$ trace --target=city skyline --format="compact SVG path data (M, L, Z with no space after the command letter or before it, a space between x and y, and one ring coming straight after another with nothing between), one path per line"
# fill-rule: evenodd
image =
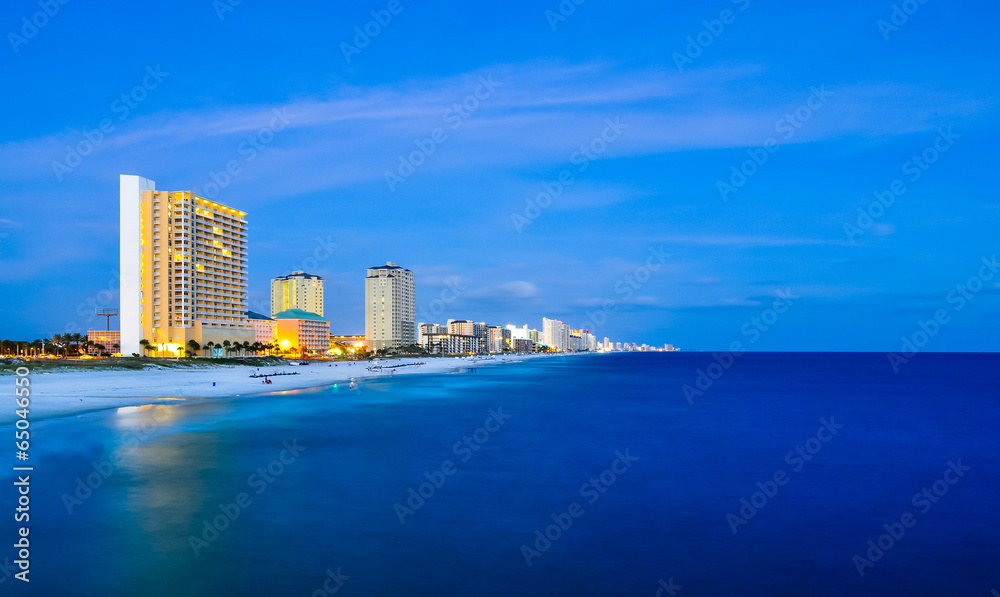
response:
M951 320L924 350L994 350L1000 287L992 269L976 281L982 262L995 263L991 234L1000 221L1000 201L982 178L988 171L999 123L994 67L988 31L968 26L967 12L988 21L998 8L928 2L903 19L886 6L853 1L832 17L811 6L792 14L778 6L742 0L711 6L633 5L646 19L588 2L562 16L558 4L510 3L501 15L476 11L471 21L438 7L409 4L368 42L358 36L383 6L312 7L311 18L274 24L262 6L182 2L169 11L145 5L91 14L66 5L30 38L13 16L6 63L21 92L5 100L12 114L0 152L0 180L11 196L0 208L0 284L3 337L35 338L59 329L99 327L92 310L117 305L115 178L121 173L148 173L164 189L188 189L249 211L251 224L269 224L249 240L249 309L268 314L267 280L299 269L326 278L326 292L343 298L343 308L326 314L333 329L355 332L365 313L353 273L389 259L405 259L421 291L415 309L433 314L435 301L478 321L531 321L546 315L596 330L596 334L716 351L742 340L749 350L898 350L939 308L948 310ZM85 31L109 44L130 44L127 33L138 20L189 31L202 47L174 45L117 53L77 38ZM241 67L220 78L221 63L204 60L241 44L249 26L298 39L298 49L244 47ZM463 32L424 44L423 35L462 21ZM788 308L773 325L756 326L779 299ZM946 45L926 43L943 30L962 32ZM39 5L25 2L15 8L30 18ZM788 47L817 47L807 58ZM76 101L60 101L68 85ZM981 289L962 293L970 279Z
M190 191L165 191L156 189L156 182L140 175L119 175L119 260L122 274L119 281L120 307L104 312L119 314L121 326L116 341L95 329L87 332L107 353L145 354L148 348L161 355L200 354L216 346L216 355L227 345L253 341L264 348L271 343L280 350L322 355L331 349L329 320L325 318L325 278L299 270L270 279L270 318L248 308L247 271L251 264L247 251L250 235L246 212L207 199ZM542 317L542 330L448 318L446 326L419 319L428 313L416 311L416 288L412 271L391 261L365 269L365 346L371 353L420 346L429 352L446 354L527 353L541 347L560 352L611 351L607 336L602 344L587 328L575 329L561 321ZM595 318L604 312L590 312L591 323L600 324ZM625 350L636 350L636 343L625 342Z

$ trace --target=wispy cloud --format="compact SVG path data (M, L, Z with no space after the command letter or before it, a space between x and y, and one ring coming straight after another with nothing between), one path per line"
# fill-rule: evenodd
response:
M227 161L239 158L238 144L267 125L276 109L287 111L292 123L240 176L233 186L250 183L271 199L365 182L380 182L386 170L394 167L399 156L414 150L414 140L428 137L434 128L442 128L449 137L424 168L427 173L487 168L497 171L567 163L573 150L599 133L604 118L617 117L630 128L608 151L608 157L648 155L675 151L760 145L773 131L775 120L808 97L809 88L777 88L758 79L765 70L757 65L697 70L681 74L658 68L637 69L611 63L569 64L536 62L492 66L461 75L362 87L337 87L323 97L291 98L283 104L251 105L182 112L167 111L127 121L69 176L107 179L127 165L169 162L177 166L172 175L194 186L206 183L209 172L223 169ZM983 111L984 106L952 96L936 95L932 106L917 88L856 85L836 88L836 100L792 140L797 144L847 135L881 135L931 129L943 114ZM0 178L10 180L54 177L51 164L65 157L65 147L81 139L76 131L53 131L50 135L0 145ZM456 130L443 117L448 110L472 95L484 77L497 82L497 90ZM609 190L596 203L619 200ZM873 93L881 99L878 111L870 106ZM92 128L102 115L95 115L94 122L79 123ZM748 94L759 99L750 106L745 100Z

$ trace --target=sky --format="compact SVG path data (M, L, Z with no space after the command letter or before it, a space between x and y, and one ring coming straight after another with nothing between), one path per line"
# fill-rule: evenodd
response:
M995 351L1000 345L1000 276L995 263L1000 206L996 182L1000 40L993 30L1000 6L963 1L798 3L730 0L699 3L581 0L456 4L412 0L287 4L229 0L185 0L159 5L10 0L2 8L0 62L6 84L0 144L0 338L29 339L105 326L93 308L118 306L118 175L135 174L155 181L159 190L189 190L249 213L249 308L268 312L269 279L301 269L326 278L326 313L334 333L363 333L364 270L391 260L414 271L420 321L464 319L541 328L543 315L615 340L706 350L727 350L736 341L749 350L902 351L909 341L926 351Z

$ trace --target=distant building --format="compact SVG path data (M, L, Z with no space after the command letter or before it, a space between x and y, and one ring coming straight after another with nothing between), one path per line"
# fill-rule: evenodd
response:
M511 350L511 331L501 326L488 326L486 329L486 335L487 351L491 353L501 353L505 351Z
M486 338L462 332L478 329L479 324L464 320L451 320L446 327L438 324L421 324L420 329L420 345L431 354L444 354L459 355L482 354L488 351L488 344Z
M448 322L448 333L456 335L479 336L479 334L475 333L477 331L477 324L470 320L454 320Z
M366 342L368 349L374 351L384 348L398 348L415 344L417 340L415 313L415 288L412 271L387 261L387 265L368 268L365 284L365 320Z
M562 321L543 318L542 343L546 345L551 349L562 351L566 351L571 349L571 330L569 325L563 323Z
M121 335L121 331L89 330L87 337L92 344L87 349L87 353L92 356L120 354ZM99 349L93 345L94 343L103 346L103 349Z
M255 335L255 341L264 344L273 344L275 340L275 320L265 315L252 311L248 311L246 315L248 319L254 327Z
M448 334L448 327L437 324L420 324L418 330L418 342L422 347L425 343L424 336L431 335L437 335Z
M514 338L512 341L512 351L516 353L530 353L535 351L535 344L532 340L524 338Z
M595 336L589 333L589 329L578 329L570 331L570 343L569 350L578 351L590 351L597 350L598 344Z
M485 350L485 344L481 338L474 336L461 335L444 333L428 333L421 336L421 346L431 354L454 355L465 355L482 354Z
M289 350L308 353L326 353L330 347L329 321L316 314L297 309L290 309L275 314L275 341L280 349L284 351Z
M246 318L247 304L247 224L245 212L199 197L188 191L169 192L155 190L155 182L138 176L122 175L120 179L120 284L121 350L123 354L142 353L141 341L145 339L162 355L180 355L192 340L199 344L253 341L254 330Z
M271 315L290 309L298 309L324 316L324 281L322 277L306 273L302 271L295 271L288 275L275 278L271 280Z

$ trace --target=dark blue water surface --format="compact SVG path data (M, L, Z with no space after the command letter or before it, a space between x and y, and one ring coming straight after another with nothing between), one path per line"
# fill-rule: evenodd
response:
M443 375L415 375L364 381L357 392L340 387L279 395L185 402L34 421L30 588L6 575L3 592L52 595L478 595L668 595L667 586L678 595L988 595L1000 582L1000 456L998 355L919 355L896 375L882 354L745 354L690 403L681 390L713 361L711 354L675 353L552 358ZM16 496L5 470L2 508L12 513ZM13 515L4 513L4 545L14 542ZM433 496L407 504L411 488ZM491 409L505 422L488 421ZM464 436L479 449L463 448Z

